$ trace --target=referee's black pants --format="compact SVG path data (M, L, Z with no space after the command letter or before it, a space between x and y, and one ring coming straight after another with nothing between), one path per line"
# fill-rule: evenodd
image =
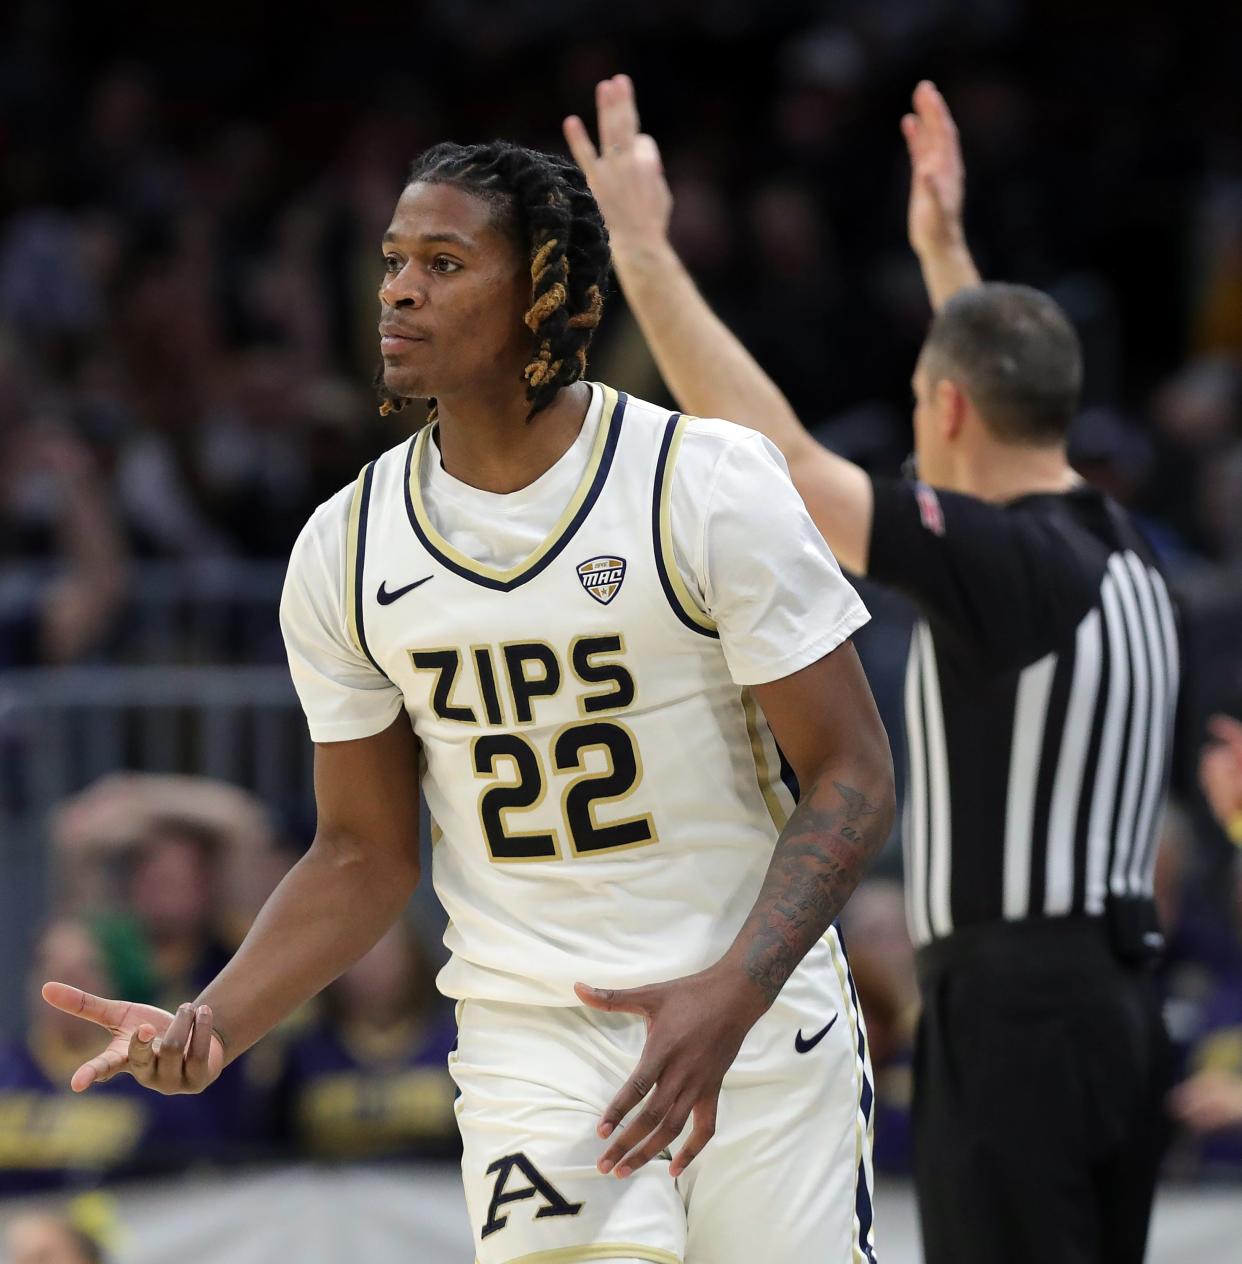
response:
M1156 979L1148 968L1123 964L1115 955L1099 919L1071 918L965 929L919 952L919 970L924 1006L916 1047L914 1095L914 1165L926 1264L1138 1264L1144 1257L1155 1180L1167 1133L1164 1104L1171 1068Z

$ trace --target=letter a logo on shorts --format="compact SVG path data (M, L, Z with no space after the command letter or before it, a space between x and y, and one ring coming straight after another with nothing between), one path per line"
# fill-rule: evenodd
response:
M607 556L600 556L585 561L577 566L576 570L581 583L586 592L601 604L608 605L619 591L625 575L626 567L625 559Z
M488 1175L496 1175L486 1223L479 1234L483 1239L506 1226L509 1215L498 1215L500 1209L507 1204L538 1197L543 1203L535 1213L534 1218L577 1215L581 1210L584 1203L571 1203L562 1196L523 1153L519 1152L496 1160L486 1170ZM515 1168L528 1184L507 1189Z

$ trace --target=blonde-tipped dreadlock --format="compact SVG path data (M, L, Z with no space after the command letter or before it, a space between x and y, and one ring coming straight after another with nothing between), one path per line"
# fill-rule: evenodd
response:
M603 291L610 265L608 235L598 208L578 167L570 161L501 140L482 145L464 146L446 142L429 149L414 163L408 182L447 184L463 189L493 204L530 261L531 301L524 318L532 337L532 357L523 370L531 418L551 403L561 388L580 379L586 374L589 345L603 312ZM400 410L407 401L384 388L381 368L376 378L382 416Z

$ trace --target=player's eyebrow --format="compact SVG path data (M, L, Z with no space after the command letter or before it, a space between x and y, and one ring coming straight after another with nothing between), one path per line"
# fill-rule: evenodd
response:
M445 229L419 234L413 239L422 244L434 244L445 243L467 248L473 247L474 242L468 238L451 230ZM381 243L386 244L401 240L401 235L390 230L384 233Z

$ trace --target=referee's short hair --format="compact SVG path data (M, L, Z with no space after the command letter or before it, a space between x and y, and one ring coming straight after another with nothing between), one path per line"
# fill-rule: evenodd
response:
M1017 444L1050 445L1063 442L1077 408L1083 374L1079 338L1061 307L1047 294L1026 286L1002 283L988 283L957 292L936 314L924 344L924 364L933 381L948 379L958 384L970 398L984 423L999 439Z

